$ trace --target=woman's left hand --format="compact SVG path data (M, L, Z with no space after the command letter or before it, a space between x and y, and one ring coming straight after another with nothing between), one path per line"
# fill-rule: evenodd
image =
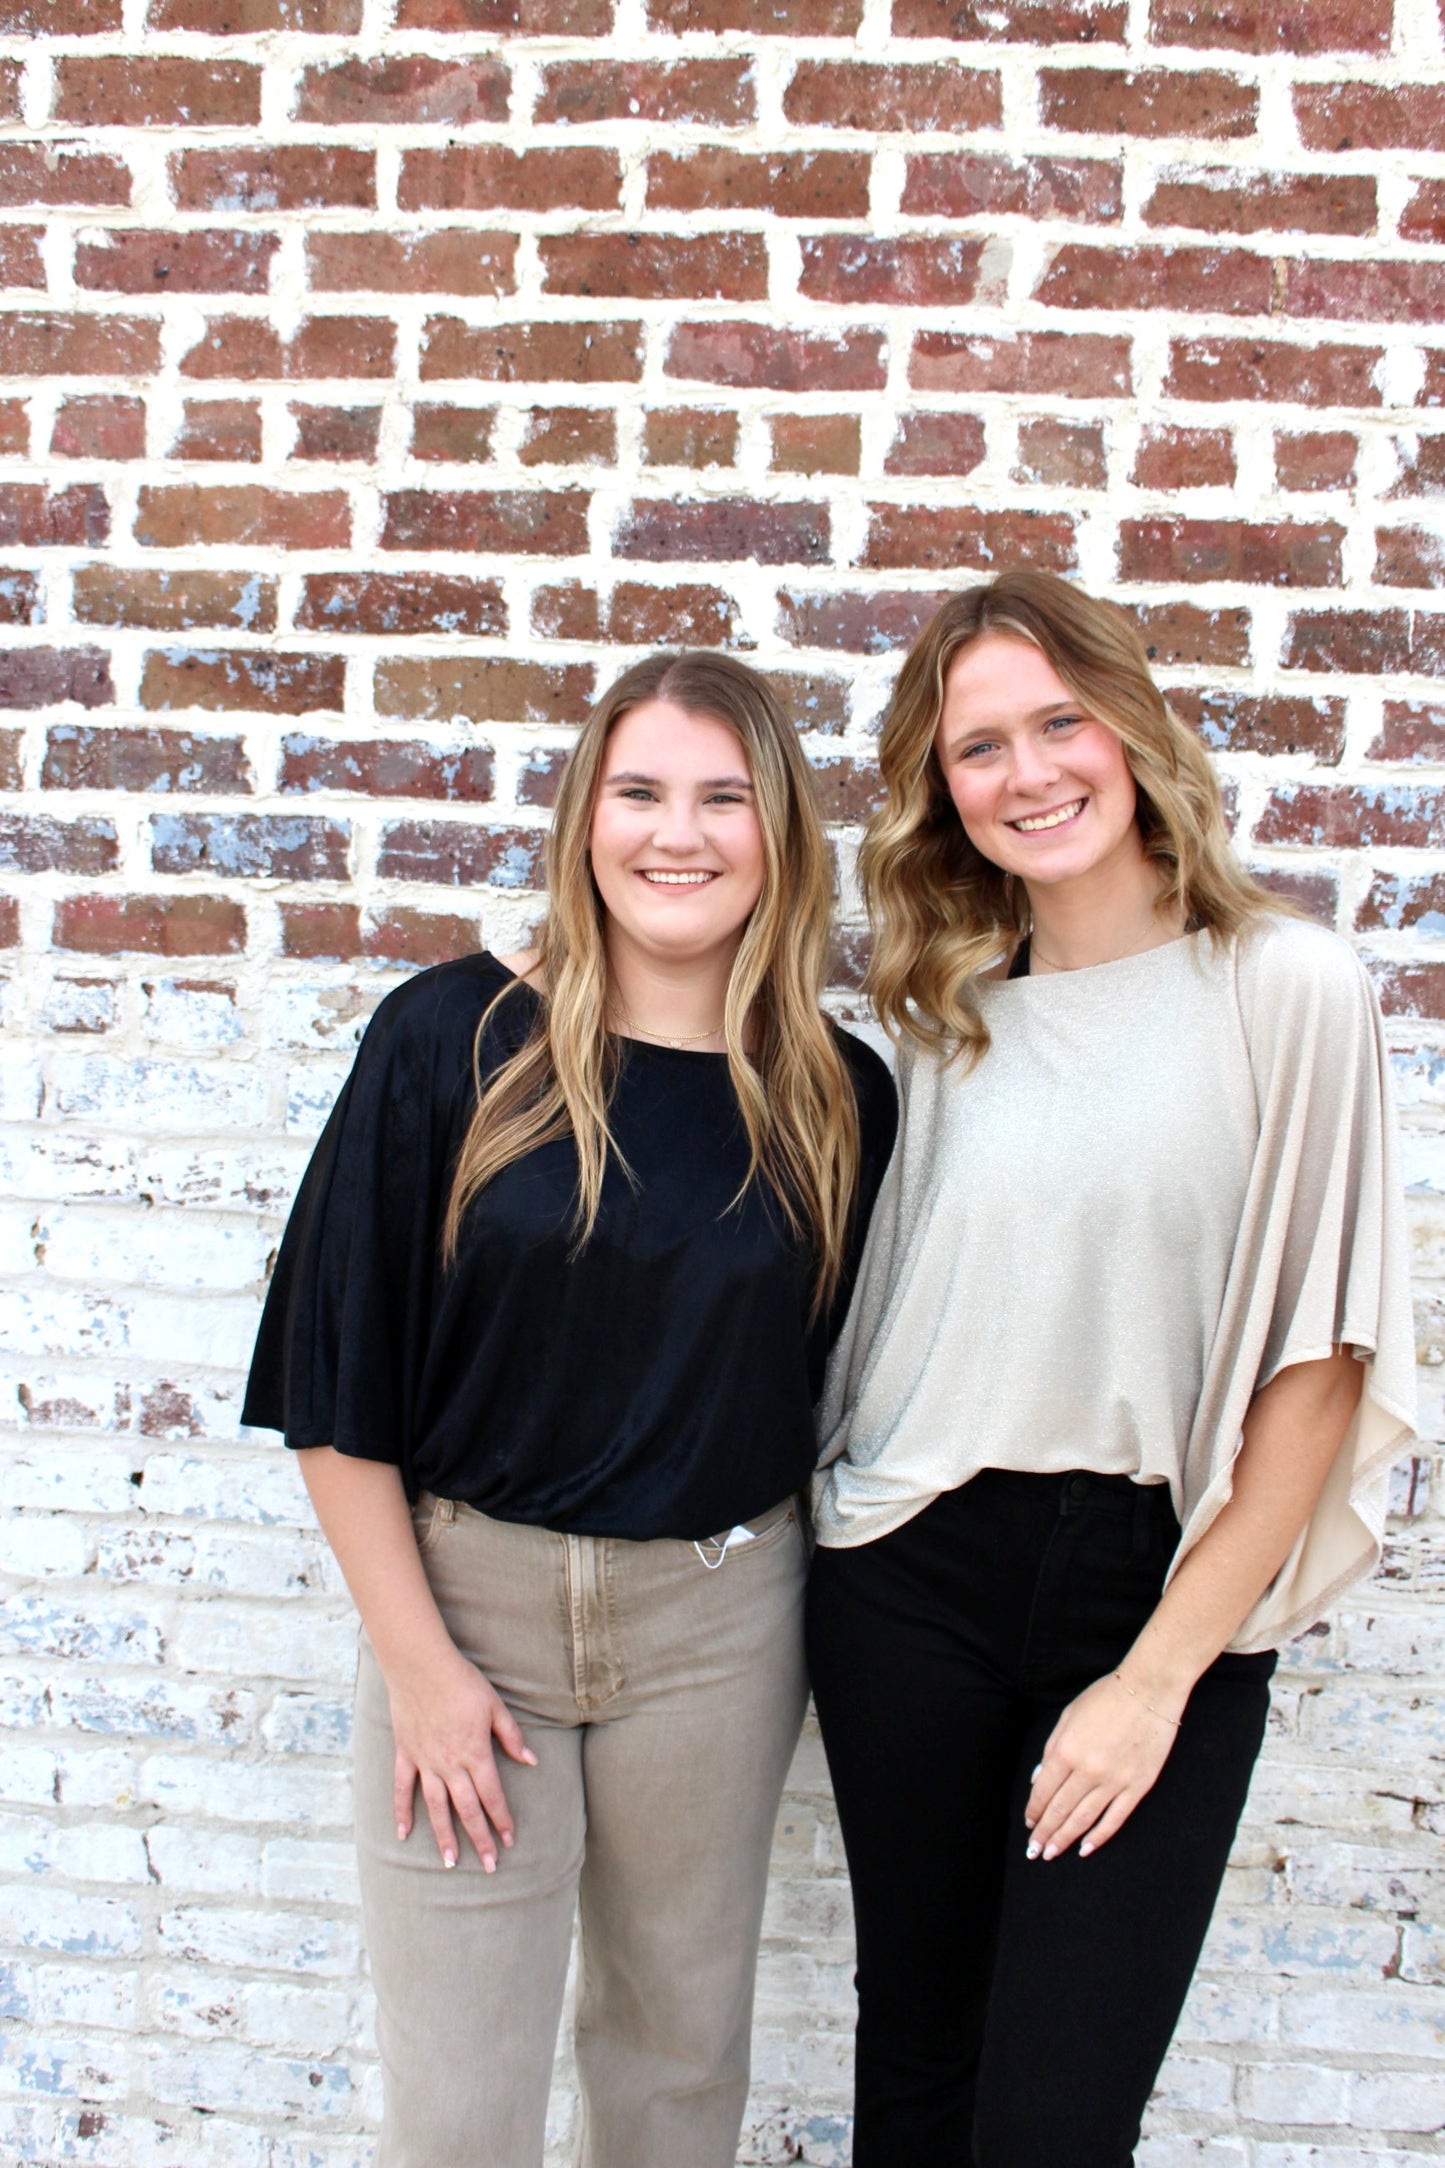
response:
M1029 1858L1052 1859L1079 1841L1081 1858L1111 1839L1156 1781L1176 1738L1176 1726L1166 1716L1155 1713L1112 1674L1090 1686L1065 1708L1047 1743L1025 1808Z

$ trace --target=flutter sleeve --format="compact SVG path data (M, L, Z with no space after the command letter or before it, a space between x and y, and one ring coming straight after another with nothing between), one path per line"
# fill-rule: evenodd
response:
M1270 1647L1311 1625L1347 1586L1370 1571L1379 1558L1389 1467L1413 1439L1415 1422L1414 1342L1401 1179L1387 1049L1374 993L1358 957L1339 937L1303 922L1278 920L1238 943L1235 987L1257 1095L1258 1141L1218 1330L1186 1459L1183 1556L1227 1502L1244 1418L1253 1394L1289 1365L1327 1357L1335 1347L1349 1347L1364 1367L1360 1401L1311 1518L1281 1570L1230 1646L1244 1650Z
M407 1466L414 1408L425 1355L446 1174L448 1067L436 1025L436 993L421 980L395 991L376 1011L308 1167L291 1213L266 1299L243 1407L244 1422L281 1431L292 1449L330 1445L343 1454Z

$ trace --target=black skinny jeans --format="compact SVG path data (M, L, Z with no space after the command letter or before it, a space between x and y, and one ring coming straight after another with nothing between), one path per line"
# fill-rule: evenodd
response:
M1264 1730L1274 1655L1222 1655L1197 1683L1161 1778L1112 1841L1085 1860L1075 1848L1051 1862L1027 1862L1024 1811L1032 1772L1063 1706L1119 1663L1156 1602L1179 1535L1167 1488L1084 1474L1045 1476L986 1471L877 1542L815 1554L808 1603L809 1663L847 1851L857 1921L859 1998L853 2168L1127 2168L1205 1936Z

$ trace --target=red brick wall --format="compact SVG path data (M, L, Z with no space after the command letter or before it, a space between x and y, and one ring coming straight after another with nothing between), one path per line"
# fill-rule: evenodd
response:
M1311 850L1310 896L1332 908L1344 850L1438 845L1432 689L1444 668L1444 336L1445 92L1438 23L1422 0L977 5L954 1L742 0L614 11L606 0L401 0L394 23L366 0L10 1L0 144L0 551L3 842L12 938L66 955L363 955L402 962L447 952L529 881L557 754L600 679L635 648L666 641L729 644L782 671L823 768L827 812L846 823L868 806L867 744L896 650L945 586L1022 556L1109 589L1137 606L1167 680L1240 783L1243 836L1284 866ZM1445 998L1425 963L1390 996L1437 1015ZM1374 931L1368 879L1344 919Z
M526 932L560 759L596 688L652 644L725 644L778 674L805 734L845 877L844 982L862 955L849 854L873 794L872 739L899 652L944 591L1023 556L1134 607L1167 687L1219 758L1246 855L1362 947L1390 1013L1405 1093L1430 1437L1440 1434L1445 936L1445 0L0 0L0 1465L1 1873L0 2156L145 2168L356 2168L374 2103L346 1846L344 1755L351 1618L287 1463L238 1431L239 1390L268 1249L365 1015L398 969ZM1444 2109L1437 1840L1442 1825L1439 1463L1431 1447L1401 1477L1386 1573L1329 1634L1290 1653L1272 1745L1205 1974L1153 2116L1150 2168L1216 2157L1249 2168L1433 2159ZM826 1782L810 1749L781 1827L748 2141L752 2160L847 2158L848 1911Z

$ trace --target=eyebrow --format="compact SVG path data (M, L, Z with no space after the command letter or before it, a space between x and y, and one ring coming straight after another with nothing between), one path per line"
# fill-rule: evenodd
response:
M661 787L662 779L632 771L618 771L607 776L605 780L608 785L625 783L640 784L652 787ZM726 776L703 781L697 787L707 790L725 787L752 791L753 786L750 778L739 776Z

